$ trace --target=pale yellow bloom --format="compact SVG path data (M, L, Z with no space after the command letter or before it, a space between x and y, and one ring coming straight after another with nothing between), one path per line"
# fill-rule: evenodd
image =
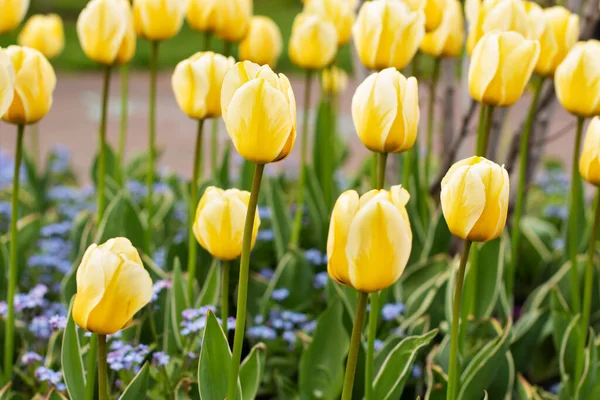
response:
M13 30L21 23L25 16L29 7L30 1L28 0L0 0L0 34L4 34Z
M406 209L406 205L410 197L405 189L399 185L391 187L390 191L382 190L372 190L360 197L356 191L345 191L336 201L331 218L327 243L328 273L334 280L363 292L376 292L389 287L397 281L406 267L412 248L412 230Z
M310 69L321 69L331 64L336 56L338 48L337 43L337 34L335 26L329 21L324 19L319 16L305 13L298 14L293 23L291 36L289 44L289 55L292 62L301 68Z
M334 66L323 70L322 75L322 86L323 92L327 94L334 95L344 91L347 86L348 82L348 74L343 70Z
M250 197L250 192L234 189L223 190L212 186L207 188L198 205L193 224L193 231L199 244L213 256L221 260L232 260L238 258L241 254L245 221ZM257 212L254 222L252 235L251 248L253 248L260 223L260 218Z
M35 15L29 18L18 37L18 45L34 48L39 51L49 59L57 56L64 50L64 33L63 22L60 16L56 14L50 14L46 15Z
M182 27L184 18L188 7L187 0L133 0L134 25L136 33L142 38L154 41L158 41L170 39L177 35Z
M469 67L468 78L470 95L479 102L495 106L506 106L514 104L521 96L531 76L538 59L540 51L539 41L528 40L516 32L492 32L482 37L474 49Z
M172 76L172 87L178 104L182 111L192 118L200 119L217 117L221 115L221 88L226 71L235 64L235 59L210 52L199 52L189 58L178 63Z
M417 81L415 77L406 78L394 68L389 68L377 73L371 74L357 89L352 100L352 116L359 138L368 149L375 152L388 153L402 152L411 148L416 141L419 120L418 89Z
M543 10L545 22L545 29L543 33L539 38L541 48L540 57L534 71L543 76L553 76L557 67L564 59L569 51L576 43L579 37L579 18L577 14L571 14L566 8L559 6L554 6Z
M79 15L77 22L77 33L82 48L87 57L100 64L109 65L128 63L134 56L136 45L136 37L133 25L133 17L130 4L127 0L91 0Z
M191 29L201 32L207 32L214 33L218 26L218 6L221 0L189 0L186 15L186 19Z
M464 22L461 4L459 0L447 0L445 10L441 22L436 29L425 34L420 46L421 51L434 57L458 57L462 51L465 39Z
M347 0L309 0L305 2L304 12L311 14L315 14L320 16L324 19L332 22L336 29L337 34L338 46L341 46L347 43L350 39L353 25L355 18L354 6Z
M509 196L509 177L506 169L482 157L471 157L455 163L446 174L441 183L441 201L442 211L450 231L454 236L467 240L481 242L490 241L500 236L504 229L507 216Z
M275 68L283 49L282 39L280 30L276 23L270 18L263 16L254 16L251 20L249 32L244 39L240 42L239 49L239 59L251 61L260 65L268 65L272 68Z
M12 61L15 73L14 94L11 105L2 117L3 120L14 124L33 124L42 119L49 111L53 102L53 94L56 84L56 75L49 61L38 51L29 47L9 46L5 51Z
M253 4L252 0L231 0L225 1L221 0L217 0L217 23L215 31L216 36L223 40L231 42L239 42L247 35L250 25L253 9Z
M595 117L591 121L587 130L579 163L579 170L583 179L596 186L600 186L600 117Z
M15 78L15 73L11 59L4 49L0 48L0 116L1 118L11 105L14 96Z
M137 251L128 239L120 237L112 239L101 245L92 244L86 251L77 272L77 292L74 301L72 315L76 324L87 331L104 335L113 334L127 327L132 321L135 314L152 299L152 281L149 274L145 269Z
M296 107L295 98L288 78L282 74L276 74L267 66L261 66L248 61L239 62L226 73L223 83L221 95L221 104L222 114L229 135L236 149L241 156L255 163L262 164L282 160L291 152L296 138Z
M400 1L394 0L366 1L360 9L357 20L353 28L353 37L357 52L361 62L366 68L373 70L380 70L390 67L394 67L399 70L403 68L411 61L418 49L425 34L425 17L422 10L411 11L407 5Z

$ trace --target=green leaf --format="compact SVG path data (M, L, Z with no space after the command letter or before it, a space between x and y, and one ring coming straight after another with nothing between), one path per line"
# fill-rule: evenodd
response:
M320 186L314 171L310 166L306 166L306 204L308 209L311 235L313 240L321 250L325 250L325 246L327 241L328 228L329 224L329 217L328 206L325 201L323 192Z
M313 290L313 277L314 273L312 264L308 263L302 253L291 249L280 261L262 299L262 314L266 313L272 293L275 289L284 288L289 290L289 296L280 303L286 308L297 310L308 304Z
M197 299L195 306L197 308L207 305L213 304L217 304L219 300L220 290L221 274L221 270L219 260L214 259L206 278L200 294Z
M248 355L241 365L240 370L240 378L242 393L242 400L254 400L260 387L264 371L266 354L266 345L263 343L258 343L253 347Z
M515 367L513 357L510 351L507 351L504 358L500 360L500 365L494 376L494 377L487 391L490 400L502 400L511 399L514 385Z
M255 168L255 164L245 159L242 162L240 173L240 189L250 191L252 184L253 177Z
M476 319L481 319L490 317L497 303L503 281L505 245L506 241L500 238L484 243L479 249L476 280L469 279L469 275L476 270L469 268L465 282L465 288L464 290L467 294L470 289L468 285L475 284L475 301L472 308Z
M513 329L513 335L510 347L511 353L513 354L515 366L518 371L526 371L531 359L531 352L539 347L543 338L542 332L550 317L550 313L539 310L535 310L524 314L518 320Z
M170 293L171 293L171 316L172 328L177 344L181 348L182 344L182 340L179 334L179 328L183 318L182 313L184 310L190 308L190 304L187 295L187 287L181 271L181 265L178 258L176 259L174 264L172 286Z
M147 392L150 379L149 367L149 363L147 361L126 388L122 395L121 394L120 400L134 400L146 398L146 394Z
M439 209L433 217L431 221L426 239L424 245L421 258L423 260L429 259L429 258L438 254L446 254L449 248L452 238L452 237L441 209Z
M109 178L114 182L118 182L121 178L122 174L117 157L114 151L110 145L106 143L105 150L105 176ZM93 161L91 171L90 171L92 182L97 186L98 171L97 173L98 163L98 154L96 154Z
M145 253L149 253L147 252L143 226L139 216L139 212L123 192L120 192L108 206L103 219L94 240L95 243L103 243L109 239L116 237L127 237L135 247L141 249Z
M563 336L559 352L559 364L562 381L565 388L568 388L568 393L573 393L573 385L575 384L572 379L575 373L575 362L580 334L580 330L578 324L581 316L575 315L570 322Z
M286 253L290 239L291 232L290 221L290 217L281 187L275 179L269 178L264 180L265 188L264 190L268 205L272 213L271 222L272 220L274 235L274 239L277 257L280 260Z
M435 345L427 357L426 368L425 367L427 388L424 400L445 400L447 396L448 377L442 368L438 365L434 364L434 360L437 356L441 346Z
M230 162L229 162L231 150L231 146L227 145L223 154L221 165L217 172L217 176L215 176L216 181L224 188L229 187L229 177L230 175L229 170L229 166Z
M334 179L336 164L338 162L336 140L336 121L337 115L329 97L327 96L322 96L317 112L316 119L313 146L313 163L315 176L324 196L323 199L329 210L333 205L333 196L335 187Z
M85 399L85 376L78 335L72 313L74 298L70 301L67 324L63 334L63 339L61 349L61 362L64 381L71 399Z

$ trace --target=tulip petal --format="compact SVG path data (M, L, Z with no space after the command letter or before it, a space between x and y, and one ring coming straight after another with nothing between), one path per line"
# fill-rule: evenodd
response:
M496 35L489 35L483 37L477 44L473 51L469 67L468 78L470 95L478 101L482 101L487 91L497 72L500 60L499 43Z
M15 74L11 59L4 50L0 49L0 116L1 118L11 105L14 95Z
M91 312L101 300L105 289L105 276L100 264L94 263L89 262L92 255L97 248L97 244L91 244L84 254L80 265L77 270L76 276L77 286L77 293L74 300L73 311L73 317L75 322L80 326L87 329L88 319Z
M356 191L346 191L340 196L336 202L332 212L328 235L327 247L328 263L328 272L331 277L338 282L345 285L351 285L348 269L348 263L346 255L346 249L348 232L353 219L359 208L359 197Z

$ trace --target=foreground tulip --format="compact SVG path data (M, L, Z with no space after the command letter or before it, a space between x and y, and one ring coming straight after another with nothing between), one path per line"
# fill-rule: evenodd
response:
M560 6L556 6L544 9L543 13L545 22L545 29L543 33L539 38L541 47L540 57L534 71L541 76L551 77L555 74L556 69L564 59L570 50L576 43L579 37L579 16L576 14L571 14L566 8Z
M28 10L30 2L29 0L0 0L0 9L1 13L0 22L0 34L4 34L13 30L22 22Z
M319 15L320 17L333 23L336 29L337 34L338 46L341 46L345 44L350 40L352 28L355 18L353 5L346 0L309 0L305 2L304 9L304 13Z
M329 95L336 95L344 91L347 86L348 82L348 77L347 73L343 70L335 66L328 69L324 69L322 73L322 88L323 92Z
M233 43L241 41L247 35L250 25L253 9L253 0L230 0L226 1L218 0L217 5L217 21L215 32L216 36L227 42Z
M177 35L181 29L187 8L187 0L133 0L134 23L135 29L138 35L143 38L154 41L160 41L170 39Z
M583 179L596 186L600 186L600 117L595 117L589 124L583 146L579 163L579 171Z
M465 36L463 15L460 0L446 0L446 8L443 14L442 20L436 29L426 33L420 45L420 50L424 53L436 57L458 57L462 52Z
M26 23L18 38L19 45L30 47L39 51L46 57L50 59L59 55L62 51L64 47L64 32L62 18L56 14L50 14L48 15L33 15Z
M239 49L239 59L250 61L262 65L268 65L272 68L275 68L278 60L282 52L283 48L281 33L276 23L270 18L263 16L254 16L251 21L249 31L245 38L240 42Z
M336 56L337 50L337 34L334 24L316 15L302 13L295 17L289 44L289 55L292 62L302 68L309 70L315 70L323 68L331 64Z
M4 115L4 114L11 104L14 96L15 73L11 59L6 52L6 51L0 48L0 117Z

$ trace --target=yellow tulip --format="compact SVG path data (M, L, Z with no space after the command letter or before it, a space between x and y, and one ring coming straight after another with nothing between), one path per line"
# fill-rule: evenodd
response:
M245 220L248 209L250 193L236 189L223 190L212 186L207 188L198 205L193 225L193 231L200 245L213 256L221 260L232 260L237 258L241 255ZM260 219L257 212L254 222L252 235L251 248L253 248L260 223Z
M405 189L399 185L392 187L390 191L382 190L371 190L359 198L358 192L352 190L342 193L336 202L331 217L327 244L328 266L328 273L335 281L367 293L376 292L391 286L399 279L407 264L412 249L412 231L407 212L405 207L410 197Z
M521 96L537 62L540 51L539 41L528 40L516 32L492 32L482 37L473 51L468 74L468 79L470 95L476 100L485 104L496 106L506 106L514 104Z
M289 55L292 62L298 66L305 69L321 69L331 64L336 56L338 48L337 43L337 34L335 26L331 22L313 14L302 13L297 15L293 23L291 36L289 44Z
M0 48L0 118L7 111L11 104L14 96L15 74L11 59L4 49Z
M584 142L582 151L579 162L579 170L582 178L593 185L600 186L600 117L594 117L589 125Z
M556 70L554 79L557 97L562 106L568 111L576 115L583 117L589 117L600 115L600 42L596 40L589 40L589 41L577 43Z
M371 74L357 89L352 100L352 116L359 137L365 146L371 151L383 153L393 153L406 151L412 147L416 141L419 120L418 87L416 78L412 77L407 79L394 68L389 68L377 73Z
M245 38L249 30L253 9L253 4L252 0L231 0L225 1L221 0L217 0L217 23L215 31L216 36L223 40L230 42L238 42Z
M549 77L553 76L558 66L564 59L569 51L576 43L579 37L579 18L577 14L571 14L566 8L559 6L555 6L543 10L545 22L545 29L543 33L539 38L541 48L540 57L534 71L540 75Z
M127 0L91 0L79 15L77 22L77 32L82 49L88 58L100 64L109 65L128 63L134 56L136 45L136 39L131 8Z
M320 17L333 23L336 29L337 34L338 46L341 46L349 42L351 36L352 28L355 19L354 8L347 0L310 0L305 3L304 8L304 13L319 15Z
M18 37L18 41L19 45L33 48L39 51L49 59L58 56L64 48L64 35L63 22L60 16L56 14L50 14L48 15L35 15L29 18Z
M465 38L464 23L461 4L459 0L447 0L446 5L442 20L438 27L433 31L426 33L419 47L423 53L436 57L457 57L461 54Z
M4 34L13 30L22 22L28 10L30 1L28 0L0 0L0 34Z
M347 73L343 70L334 66L323 70L322 75L322 86L323 92L330 95L334 95L344 91L347 86L348 82L348 77Z
M441 183L441 204L443 213L449 229L454 236L467 240L481 242L489 241L499 237L504 229L507 216L509 196L509 177L506 169L482 157L470 157L454 164L446 174Z
M246 60L262 65L268 65L274 69L283 49L282 39L280 30L276 23L270 18L263 16L254 16L251 20L249 32L239 45L239 59Z
M172 87L178 104L182 111L192 118L199 119L219 117L221 114L220 98L223 79L227 70L235 64L234 59L210 52L199 52L189 58L178 63L172 76Z
M177 35L182 27L184 18L187 10L187 0L133 0L134 27L138 35L143 38L154 41L158 41L170 39Z
M394 67L399 70L405 67L412 59L417 51L425 33L425 17L422 10L411 11L407 5L400 1L390 0L366 1L360 9L357 20L353 28L353 37L357 52L361 62L366 68L373 70L380 70L390 67Z
M226 73L223 83L221 95L221 104L222 114L229 135L236 149L241 156L248 160L258 164L263 164L282 160L291 152L296 138L296 107L295 98L288 78L282 74L277 75L267 66L260 66L249 61L239 62Z
M12 62L15 74L14 95L10 106L3 116L2 120L15 124L33 124L42 119L49 111L53 102L53 94L56 84L56 75L49 61L38 51L28 47L10 46L5 50Z
M186 19L191 29L201 32L208 32L213 33L216 31L218 24L218 5L223 0L189 0L188 7L186 13Z
M427 32L432 31L437 29L443 20L443 16L447 9L449 0L426 0L423 10L425 14L425 28Z
M137 251L128 239L120 237L112 239L101 245L92 244L86 251L78 268L76 277L77 285L77 292L74 301L72 315L76 324L85 330L102 335L113 334L127 327L132 321L134 315L152 299L152 281L149 274L145 269Z

